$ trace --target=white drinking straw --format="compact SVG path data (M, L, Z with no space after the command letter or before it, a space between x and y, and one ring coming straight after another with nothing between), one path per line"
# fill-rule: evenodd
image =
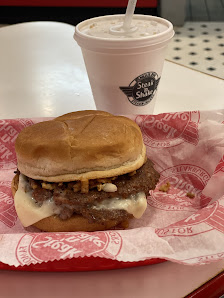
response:
M125 15L124 21L122 25L117 25L110 28L110 33L116 35L122 35L130 33L135 31L139 28L135 27L131 27L131 24L137 1L138 0L129 0L128 3Z
M137 1L138 0L129 0L128 3L125 15L124 24L123 22L123 27L124 31L129 31L130 29L132 20L136 5Z

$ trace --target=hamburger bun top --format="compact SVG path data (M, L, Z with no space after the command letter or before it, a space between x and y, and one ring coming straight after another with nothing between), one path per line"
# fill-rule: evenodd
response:
M16 140L15 147L19 171L30 178L52 182L63 182L111 177L124 174L136 170L142 166L146 157L146 151L141 132L137 124L133 121L125 117L119 116L115 116L106 112L98 111L80 111L64 115L49 121L41 122L25 128L21 131Z

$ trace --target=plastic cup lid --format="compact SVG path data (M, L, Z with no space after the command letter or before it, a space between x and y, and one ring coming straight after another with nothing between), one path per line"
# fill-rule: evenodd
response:
M174 33L173 27L172 23L165 19L153 16L143 15L138 15L134 15L134 19L137 19L157 22L165 26L167 29L161 32L154 35L149 36L140 38L128 38L122 39L113 35L113 38L104 38L92 36L86 34L82 32L83 28L87 26L92 24L93 22L97 22L102 20L109 19L113 20L115 19L124 17L124 15L111 15L98 17L86 20L78 24L75 29L74 38L80 46L82 48L91 50L98 49L131 49L145 47L152 45L154 45L168 41L173 37Z

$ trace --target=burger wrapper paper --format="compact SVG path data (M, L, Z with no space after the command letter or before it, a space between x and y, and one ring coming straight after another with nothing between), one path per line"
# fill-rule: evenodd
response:
M132 220L127 230L118 229L109 231L60 233L48 233L42 232L32 227L24 228L21 224L16 213L10 187L17 163L14 145L18 133L26 126L49 119L18 119L0 120L0 246L0 262L10 265L20 266L70 258L89 256L101 257L126 262L136 262L153 258L160 258L183 264L194 265L207 263L224 259L224 110L219 111L199 111L175 113L167 113L156 115L149 115L127 116L135 121L141 128L148 156L153 162L156 169L160 174L160 179L155 190L149 192L147 209L142 218ZM169 189L164 191L164 185Z

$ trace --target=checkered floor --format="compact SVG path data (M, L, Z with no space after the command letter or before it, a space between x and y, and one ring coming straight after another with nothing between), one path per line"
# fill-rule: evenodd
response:
M183 27L175 27L175 35L172 41L169 45L167 53L166 59L177 63L209 74L224 79L224 22L186 22Z

